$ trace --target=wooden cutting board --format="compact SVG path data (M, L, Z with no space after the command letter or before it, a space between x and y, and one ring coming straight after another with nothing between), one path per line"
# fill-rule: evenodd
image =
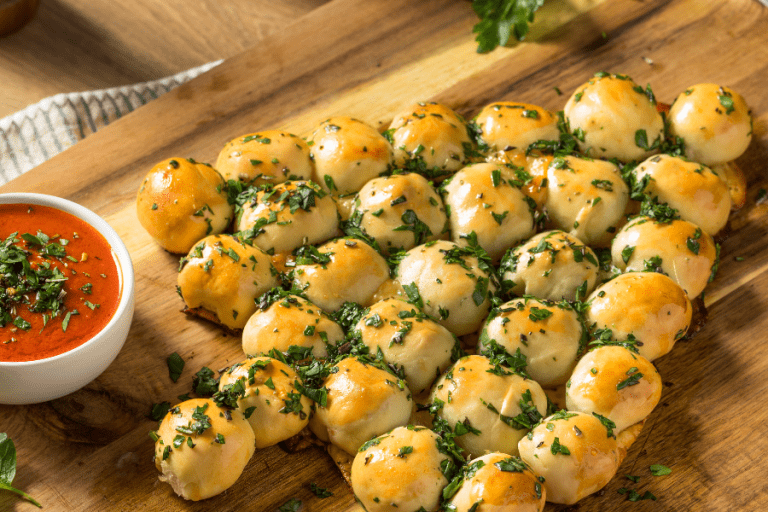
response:
M764 93L768 67L768 10L753 0L710 2L687 0L548 1L526 44L478 56L471 31L476 20L468 2L452 0L334 0L253 48L131 114L0 189L53 193L79 202L104 216L126 241L136 269L136 315L126 346L106 372L83 390L58 400L33 406L0 406L0 428L17 443L19 466L15 485L33 495L51 511L151 510L237 510L272 511L292 497L304 501L304 511L347 511L356 505L329 458L318 448L289 455L276 446L256 453L239 481L227 493L201 503L186 503L157 481L148 431L156 425L146 417L152 404L189 392L192 375L201 367L222 368L242 359L239 340L179 313L180 303L175 292L177 258L160 250L138 225L133 204L139 183L154 162L173 156L213 161L226 140L247 132L279 126L301 134L331 114L350 114L378 126L414 101L432 99L448 103L469 117L490 101L507 99L536 103L553 110L561 110L569 93L599 70L627 73L640 84L651 83L659 100L670 102L686 87L703 81L729 85L744 95L755 112L754 142L739 163L747 173L750 190L746 207L732 218L718 277L706 291L710 320L700 333L657 362L665 384L663 397L615 478L602 492L581 502L573 511L653 510L764 511L768 410L763 399L768 393L768 235L768 204L755 204L759 188L768 187L762 171L768 156L768 96ZM170 381L164 359L176 350L188 363L177 384ZM623 487L652 492L659 500L630 503L617 490ZM35 508L2 492L0 510L27 511ZM331 489L335 496L321 501L309 492L310 481ZM671 476L650 477L651 463L672 467ZM641 477L638 484L623 477L625 473Z

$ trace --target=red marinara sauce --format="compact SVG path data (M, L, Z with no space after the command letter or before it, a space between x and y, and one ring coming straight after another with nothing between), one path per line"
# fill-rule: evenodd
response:
M107 240L94 228L82 220L68 213L46 206L22 204L0 205L0 362L34 361L64 353L83 344L104 328L115 313L120 300L121 286L117 265Z

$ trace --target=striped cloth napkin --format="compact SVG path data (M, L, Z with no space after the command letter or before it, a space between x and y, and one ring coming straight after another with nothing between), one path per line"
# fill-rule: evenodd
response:
M60 94L47 98L16 113L0 119L0 186L26 172L114 121L185 82L220 64L220 60L161 79L133 85L79 93Z

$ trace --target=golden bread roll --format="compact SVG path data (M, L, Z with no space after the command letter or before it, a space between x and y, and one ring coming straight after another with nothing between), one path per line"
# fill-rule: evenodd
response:
M331 443L353 456L365 442L396 427L406 425L412 413L413 405L410 391L405 383L389 372L354 357L349 357L338 362L324 382L324 386L327 390L327 402L325 406L317 404L315 413L310 420L309 427L322 441Z
M437 415L453 429L458 422L473 427L470 432L456 438L456 443L472 457L496 451L517 455L517 443L542 416L546 414L547 406L546 396L540 385L531 379L526 379L502 367L492 365L488 357L472 355L460 359L442 376L435 382L430 398Z
M626 76L601 72L597 74L585 84L577 88L567 102L564 109L565 116L571 130L578 142L579 150L587 156L595 158L616 158L623 162L645 159L657 150L664 137L664 125L662 117L644 89Z
M323 243L338 234L338 215L334 199L313 182L291 181L279 184L270 190L263 190L255 194L252 200L244 205L237 223L237 229L244 238L268 253L288 253L302 245Z
M257 308L255 299L277 285L276 272L268 255L259 249L243 243L229 235L213 235L205 238L197 243L182 261L182 267L178 275L178 289L188 309L202 308L214 314L219 323L232 329L242 329Z
M668 353L673 347L676 341L685 335L690 325L692 316L692 305L682 288L669 277L656 272L630 272L618 276L598 287L587 300L586 319L587 325L592 332L610 330L610 338L621 341L626 340L631 336L638 341L637 346L640 355L652 361Z
M459 336L476 331L488 313L490 306L490 296L496 289L491 274L481 268L477 257L469 250L447 241L437 241L418 246L410 250L398 265L397 279L412 299L422 305L425 312L454 334Z
M743 97L728 87L707 83L691 86L677 97L670 109L668 116L670 134L684 139L686 155L692 160L707 165L723 163L737 159L747 148L752 138L753 128L751 112Z
M311 404L311 400L300 393L294 384L299 380L296 372L288 365L276 359L265 357L258 357L247 359L234 365L222 374L219 385L219 393L233 403L249 422L255 437L255 447L260 449L271 446L296 435L308 424Z
M578 363L566 387L566 403L568 410L583 412L589 414L595 413L611 420L615 425L615 433L619 433L628 427L645 419L653 410L660 400L662 389L661 375L648 360L624 347L608 345L596 348L587 353Z
M255 450L253 430L241 412L221 409L211 399L190 399L170 409L152 436L156 438L154 457L155 464L160 474L159 479L170 484L178 495L186 499L196 501L212 497L228 489L240 476Z
M171 158L155 165L143 180L137 196L137 213L139 221L144 228L161 247L172 253L187 253L195 243L207 235L221 233L226 229L232 219L232 208L227 201L225 182L219 173L210 166L190 159Z
M381 353L385 362L402 367L405 379L410 389L417 395L429 389L436 378L450 365L452 352L458 341L449 330L430 319L416 307L396 298L391 298L373 304L368 311L360 320L355 328L360 335L360 339L368 348L371 354Z
M534 232L534 220L532 208L526 197L514 183L515 176L507 166L489 163L477 163L465 167L452 176L444 187L445 203L450 209L450 215L448 219L452 241L460 245L466 245L466 236L473 232L477 235L478 243L488 254L492 261L500 260L505 251L531 236Z
M339 116L328 119L320 124L307 139L315 166L314 181L320 184L326 192L342 195L354 193L360 190L366 182L389 171L393 160L393 150L388 140L373 127L357 119Z
M546 494L545 488L530 468L520 459L503 453L493 452L482 456L468 462L463 471L463 480L456 493L448 500L451 512L542 512L545 506Z
M291 346L306 347L312 348L312 357L321 358L327 357L327 344L334 345L344 339L344 333L340 326L326 313L318 307L302 297L292 296L277 297L271 304L259 304L259 308L251 316L243 329L242 342L243 351L247 355L266 355L273 349L285 354Z
M559 504L572 504L604 487L614 476L620 464L620 456L616 438L598 418L589 414L572 411L560 411L545 419L519 442L520 458L530 466L536 475L543 478L547 501Z
M451 459L441 451L438 444L439 436L427 428L410 426L397 428L366 443L355 456L351 471L351 481L353 492L368 512L413 511L421 510L436 511L440 503L443 489L448 483L440 466Z

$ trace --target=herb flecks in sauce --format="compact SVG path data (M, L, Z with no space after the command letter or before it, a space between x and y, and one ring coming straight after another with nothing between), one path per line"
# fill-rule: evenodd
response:
M30 361L52 356L68 351L90 339L106 325L119 303L119 278L109 245L99 233L78 218L52 208L17 204L0 206L0 361ZM90 276L107 276L95 281Z

